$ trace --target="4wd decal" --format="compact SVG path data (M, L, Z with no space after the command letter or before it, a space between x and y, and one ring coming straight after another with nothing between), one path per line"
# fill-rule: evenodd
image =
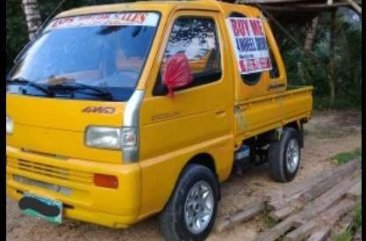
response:
M112 114L116 111L115 107L101 106L88 106L81 111L84 113L93 113L108 114Z

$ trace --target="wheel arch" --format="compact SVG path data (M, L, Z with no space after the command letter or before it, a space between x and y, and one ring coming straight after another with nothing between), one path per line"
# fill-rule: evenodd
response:
M297 121L290 122L284 125L283 127L285 128L287 127L295 129L299 134L299 144L302 149L304 146L304 136L303 125L303 121L301 120L295 120Z
M171 192L170 196L173 195L175 189L184 171L190 164L194 164L204 166L211 170L216 177L218 186L219 196L219 201L221 198L221 194L219 181L215 162L215 158L210 154L206 152L202 152L196 154L190 158L188 160L181 170L180 171L178 176L177 177L173 187L173 191ZM166 202L164 206L166 205L170 198L166 201Z
M297 121L290 122L285 124L283 127L289 127L293 128L298 131L301 131L302 129L302 124L300 120L295 120Z
M191 164L195 164L204 166L208 168L217 176L217 172L214 158L213 156L207 153L200 153L195 155L187 162L182 171L184 170L187 165Z

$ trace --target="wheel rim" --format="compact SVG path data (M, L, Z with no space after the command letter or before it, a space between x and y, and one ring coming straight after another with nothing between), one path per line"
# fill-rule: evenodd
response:
M286 155L286 159L287 169L290 173L294 173L296 170L298 166L299 162L299 146L296 140L297 139L290 139L290 140L287 147Z
M214 206L214 201L213 192L211 186L205 181L200 181L195 184L191 188L188 193L184 209L185 222L187 227L189 231L196 234L202 232L208 225L212 217Z

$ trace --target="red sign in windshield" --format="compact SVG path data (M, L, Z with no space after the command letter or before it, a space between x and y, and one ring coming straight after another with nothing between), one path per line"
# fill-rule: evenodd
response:
M111 13L97 14L78 16L69 17L56 19L52 21L48 28L48 29L63 28L79 27L84 26L95 26L128 25L135 25L156 27L157 25L159 16L155 13L139 12L127 12L123 13Z

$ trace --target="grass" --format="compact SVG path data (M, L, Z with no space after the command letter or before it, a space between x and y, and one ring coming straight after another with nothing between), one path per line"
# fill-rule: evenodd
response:
M334 239L332 240L337 241L351 241L353 236L351 232L348 230L345 231L339 234L335 235Z
M266 210L263 212L262 219L264 224L267 229L269 229L275 226L278 222L277 222L269 216L269 212L270 211Z
M360 227L361 229L362 223L362 209L361 204L357 204L353 210L353 215L352 228L351 226L352 231L356 232Z
M361 148L358 147L352 151L348 152L343 152L336 155L331 158L331 159L336 161L336 164L343 164L355 159L361 156Z
M357 204L354 208L353 211L352 224L350 228L341 233L335 235L333 239L331 240L338 241L351 241L356 232L361 228L362 224L362 209L361 204Z

